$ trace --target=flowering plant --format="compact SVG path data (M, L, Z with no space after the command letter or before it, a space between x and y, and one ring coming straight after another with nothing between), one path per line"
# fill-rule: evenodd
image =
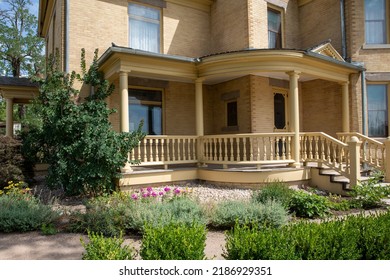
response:
M191 192L188 188L184 189L181 188L177 186L172 187L166 186L163 188L157 188L153 189L153 188L149 186L150 187L140 189L131 194L131 198L136 201L140 200L141 201L146 202L157 201L161 201L169 199L173 199L179 196L184 196Z

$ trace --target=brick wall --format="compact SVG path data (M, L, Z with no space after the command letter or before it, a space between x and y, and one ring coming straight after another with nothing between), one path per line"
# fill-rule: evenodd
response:
M213 4L211 8L211 53L216 53L220 52L245 49L249 47L248 32L248 14L247 1L243 0L216 0Z
M301 91L302 105L304 108L302 115L301 114L302 124L301 131L308 132L324 132L335 137L337 132L342 132L341 91L341 85L337 83L316 79L316 80L301 83Z
M340 5L340 0L316 0L304 5L299 8L299 21L301 44L301 48L305 49L316 45L328 39L331 39L331 44L335 47L337 51L341 53L341 28Z

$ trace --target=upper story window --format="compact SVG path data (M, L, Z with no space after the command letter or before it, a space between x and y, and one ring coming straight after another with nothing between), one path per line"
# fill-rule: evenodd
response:
M129 29L129 45L131 48L143 50L158 53L160 52L160 17L161 19L160 9L152 8L154 7L145 6L133 3L129 3L128 7Z
M365 40L367 44L388 44L388 32L387 7L386 0L365 0Z
M268 16L268 47L271 48L282 48L282 17L281 12L274 9L268 8L267 12Z

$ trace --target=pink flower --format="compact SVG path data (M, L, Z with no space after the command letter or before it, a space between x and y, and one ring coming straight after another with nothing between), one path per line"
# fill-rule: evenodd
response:
M162 196L164 195L164 192L159 192L159 195Z
M142 193L142 197L145 198L151 195L148 193Z
M152 187L148 187L147 190L148 192L152 192L153 191Z
M139 197L135 194L132 194L131 197L133 200L137 200L138 198Z
M151 194L154 198L155 197L158 195L154 192L151 192Z
M174 190L175 195L176 194L180 194L180 189L176 188Z
M141 187L140 192L143 193L144 191L143 187L142 189Z
M171 189L169 187L165 187L164 190L166 192L170 191Z

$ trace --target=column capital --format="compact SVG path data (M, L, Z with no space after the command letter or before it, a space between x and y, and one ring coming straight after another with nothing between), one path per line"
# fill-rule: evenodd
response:
M301 73L300 71L292 70L294 71L289 71L285 73L291 77L294 76L297 76L299 79L299 77Z
M128 74L132 71L119 71L119 76L128 76Z
M197 83L203 83L203 80L204 82L206 78L204 77L199 77L195 79L194 82Z
M348 81L343 81L338 83L343 86L347 85L347 86L351 83Z

